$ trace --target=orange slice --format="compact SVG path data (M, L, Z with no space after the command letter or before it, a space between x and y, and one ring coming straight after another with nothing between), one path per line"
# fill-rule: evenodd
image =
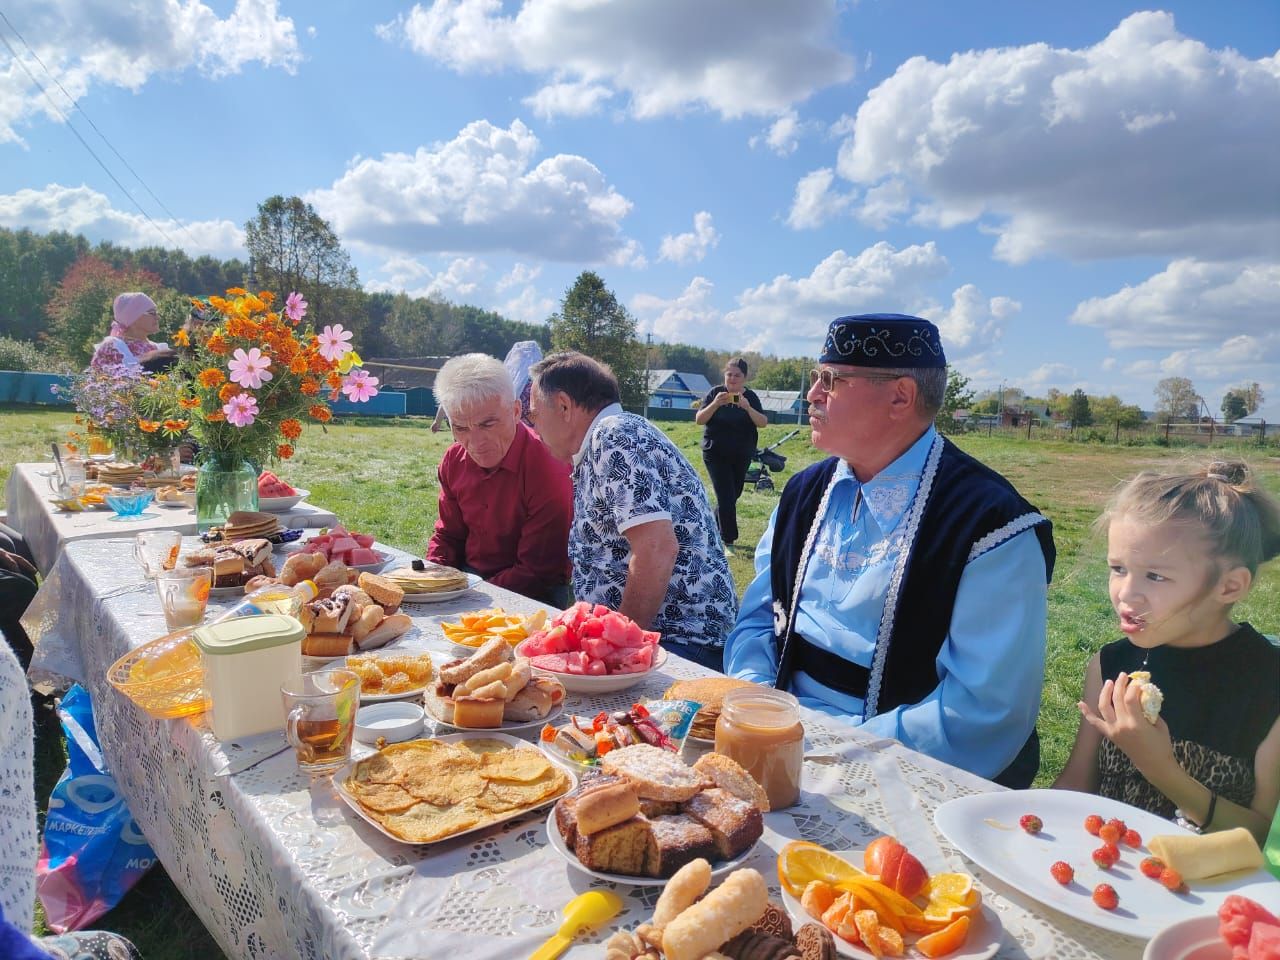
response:
M883 883L868 876L857 876L836 885L842 889L847 889L851 887L868 891L881 901L896 915L900 917L918 917L922 915L921 909L909 900Z
M818 845L804 841L792 841L783 848L778 857L777 866L780 884L793 896L800 897L808 883L815 879L834 885L863 873L844 859Z
M979 911L981 903L981 894L976 888L971 888L966 896L959 900L943 896L931 897L924 911L924 919L934 921L941 921L949 923L962 916L971 916Z
M953 952L965 943L971 922L969 916L961 916L943 929L920 938L914 946L925 958L939 958Z
M941 873L933 875L928 881L923 892L928 899L949 899L963 902L973 888L973 879L970 875L961 873Z

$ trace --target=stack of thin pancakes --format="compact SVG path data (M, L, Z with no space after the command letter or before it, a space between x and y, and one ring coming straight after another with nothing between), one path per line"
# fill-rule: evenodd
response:
M281 530L280 520L275 514L247 511L238 511L231 514L222 530L222 536L224 541L235 541L256 538L269 538Z
M138 464L127 462L109 462L98 464L98 476L104 482L117 486L129 486L142 478L142 468Z
M382 575L392 581L408 595L437 593L467 589L469 581L465 573L448 566L427 562L422 570L400 568Z
M662 695L669 700L688 700L701 704L690 728L689 735L700 740L713 741L715 737L716 724L722 709L724 697L731 689L754 686L748 681L719 676L677 681Z

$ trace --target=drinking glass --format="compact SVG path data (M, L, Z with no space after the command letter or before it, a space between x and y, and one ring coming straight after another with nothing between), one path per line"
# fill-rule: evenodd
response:
M84 491L87 480L86 463L82 460L77 458L63 459L61 478L56 468L48 478L49 488L59 499L67 499L78 498Z
M134 556L143 569L146 578L153 579L161 573L175 569L181 542L180 532L169 530L153 530L138 533L135 537Z
M286 737L295 749L299 767L308 773L317 774L329 773L343 766L349 757L360 693L360 678L351 670L336 669L303 675L280 686L286 715Z
M174 630L199 624L203 619L212 582L212 567L197 567L162 571L154 577L168 629Z

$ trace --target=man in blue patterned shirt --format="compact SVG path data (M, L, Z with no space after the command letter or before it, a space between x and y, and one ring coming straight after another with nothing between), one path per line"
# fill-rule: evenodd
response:
M553 455L573 465L574 515L569 538L575 598L617 609L645 628L660 631L664 648L718 671L722 668L723 642L737 615L737 599L718 528L703 485L692 466L664 434L644 418L622 411L618 382L609 367L575 351L549 355L533 367L529 414L535 428Z

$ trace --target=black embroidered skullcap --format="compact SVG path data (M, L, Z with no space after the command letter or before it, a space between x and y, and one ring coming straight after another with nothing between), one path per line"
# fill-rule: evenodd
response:
M893 368L939 368L947 365L937 326L925 319L901 314L868 314L838 318L831 322L819 362L866 367Z

